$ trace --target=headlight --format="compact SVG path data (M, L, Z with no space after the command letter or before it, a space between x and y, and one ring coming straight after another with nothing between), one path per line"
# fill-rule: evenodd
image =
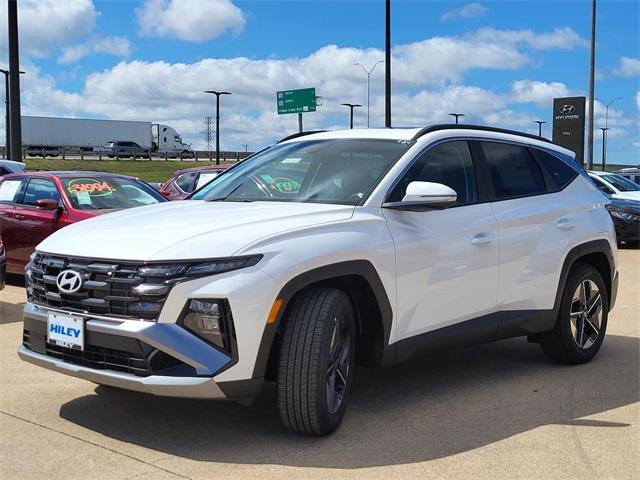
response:
M640 221L640 215L637 215L629 213L611 209L610 214L614 217L630 221Z
M230 351L231 337L231 324L230 311L225 300L193 299L189 301L181 322L184 327L211 344L215 345L227 351Z
M157 278L170 277L192 277L212 275L223 273L255 265L262 259L262 255L249 255L251 256L233 257L212 260L201 263L182 263L149 265L144 267L139 270L139 274L145 277L153 277Z

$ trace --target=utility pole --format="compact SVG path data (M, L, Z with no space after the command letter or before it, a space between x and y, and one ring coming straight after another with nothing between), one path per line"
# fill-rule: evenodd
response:
M353 65L360 66L367 75L367 128L370 128L370 79L373 72L376 66L380 63L385 63L381 60L375 63L369 70L361 63L356 63Z
M220 143L219 145L220 117L219 113L220 107L220 95L231 95L231 92L223 91L215 91L211 90L209 91L205 91L204 93L214 94L216 97L216 165L220 165Z
M451 116L455 117L455 124L459 124L459 117L463 117L466 115L462 113L450 113L449 116Z
M211 150L212 132L212 117L210 116L206 116L204 121L205 127L205 146L206 150Z
M350 121L349 126L350 124L350 129L353 129L353 114L354 108L362 107L362 105L360 104L343 103L342 105L348 107L350 110Z
M386 24L385 47L385 127L389 128L392 126L391 119L391 17L391 5L390 0L386 0Z
M242 144L243 148L244 146L245 152L248 152L248 144Z
M588 114L587 137L587 169L589 170L593 169L593 146L594 124L594 93L595 71L595 48L596 26L596 0L592 0L591 32L590 55L589 86L589 105Z
M542 125L548 122L544 121L541 121L537 120L533 122L538 124L538 136L541 137L542 137Z
M19 61L18 26L17 9L17 0L8 0L8 14L7 18L8 24L9 67L9 120L8 125L10 129L10 158L14 160L20 160L22 156L21 122L20 101L20 91L19 74L20 76Z

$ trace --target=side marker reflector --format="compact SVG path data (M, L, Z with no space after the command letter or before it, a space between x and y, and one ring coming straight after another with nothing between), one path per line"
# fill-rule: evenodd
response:
M268 316L267 320L267 324L274 324L276 321L279 313L284 303L284 300L280 298L277 298L274 302Z

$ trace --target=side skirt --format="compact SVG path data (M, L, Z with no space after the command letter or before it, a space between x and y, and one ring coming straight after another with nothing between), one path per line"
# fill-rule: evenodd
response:
M527 310L517 311L500 311L407 338L397 342L397 357L398 363L408 360L415 353L425 351L439 351L450 348L490 342L507 338L532 335L553 329L556 316L555 310Z

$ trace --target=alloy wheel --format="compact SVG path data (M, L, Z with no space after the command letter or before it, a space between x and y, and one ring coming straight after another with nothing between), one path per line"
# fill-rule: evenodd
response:
M602 296L595 282L589 279L584 279L577 287L574 293L571 305L570 322L571 332L573 339L579 348L584 349L590 348L595 342L600 334L603 309L603 303Z
M351 338L347 324L339 318L337 316L334 320L334 325L329 348L329 357L327 369L326 388L328 408L331 414L335 414L339 410L345 395L348 383L348 379L350 372Z

